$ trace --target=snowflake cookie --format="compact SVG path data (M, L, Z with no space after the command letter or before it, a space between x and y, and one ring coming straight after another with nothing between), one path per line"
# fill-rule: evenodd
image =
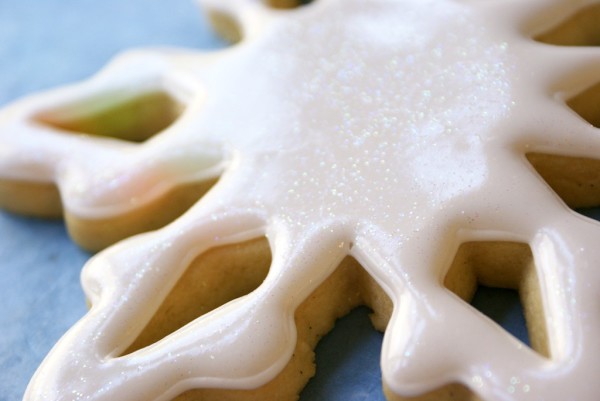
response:
M362 303L373 309L372 323L385 334L381 360L384 391L389 400L594 401L600 391L596 375L600 357L599 269L598 224L569 208L600 205L599 53L594 47L600 6L569 1L457 0L321 0L287 9L255 0L203 0L217 30L239 43L222 51L143 50L124 53L89 81L20 100L0 112L0 203L9 210L43 216L63 214L75 242L95 251L119 242L96 255L83 269L82 282L92 308L52 349L32 380L24 400L294 400L314 372L313 348L339 317ZM478 285L518 289L524 306L532 347L524 345L468 303Z

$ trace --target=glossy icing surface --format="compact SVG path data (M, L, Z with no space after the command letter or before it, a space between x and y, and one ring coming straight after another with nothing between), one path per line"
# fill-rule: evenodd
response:
M21 136L2 136L0 171L5 177L29 180L45 179L58 182L67 208L83 216L102 217L135 207L178 183L223 174L219 184L180 220L157 232L130 239L96 256L85 268L82 282L94 307L56 346L33 379L25 399L169 399L184 389L199 386L243 388L257 386L273 378L289 359L294 343L293 311L348 253L357 259L387 292L396 305L382 351L383 379L398 394L416 394L450 382L462 382L485 400L566 399L577 390L577 400L592 400L598 389L593 377L599 350L593 264L600 256L593 241L598 226L576 216L555 197L523 157L529 151L594 156L600 144L595 130L546 92L578 65L594 61L593 51L573 52L545 47L517 34L518 23L532 12L513 5L446 1L387 1L323 0L291 12L273 11L251 2L224 2L212 5L237 14L248 35L238 46L213 54L173 51L145 51L124 55L91 81L19 102L0 115L1 123L22 131ZM507 335L439 284L460 242L479 239L520 241L530 244L541 281L552 359L543 358ZM193 257L210 247L250 238L267 233L274 256L268 278L257 290L202 317L158 343L126 356L118 357L140 331ZM68 134L42 126L31 118L38 112L72 105L105 93L136 93L159 88L188 104L185 112L174 125L141 145Z

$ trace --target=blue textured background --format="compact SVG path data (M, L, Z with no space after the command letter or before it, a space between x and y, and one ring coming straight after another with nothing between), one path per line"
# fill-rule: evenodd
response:
M213 35L191 0L102 0L0 0L0 106L29 93L83 79L97 71L118 52L131 47L146 46L172 46L211 49L223 47L224 43ZM62 334L86 312L85 302L79 283L80 269L89 256L71 243L61 222L31 219L0 212L0 401L19 401L29 380L39 363ZM318 374L301 396L303 401L334 401L383 400L380 386L379 355L382 335L371 328L366 311L363 307L340 321L333 333L325 338L317 348ZM501 294L501 305L512 305L495 312L522 336L521 317L514 307L514 299Z

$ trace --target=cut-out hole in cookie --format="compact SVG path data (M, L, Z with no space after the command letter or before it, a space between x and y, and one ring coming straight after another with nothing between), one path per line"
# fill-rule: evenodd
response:
M215 10L207 10L207 17L214 31L221 37L230 43L234 44L240 42L243 37L242 29L239 22L232 16L226 13Z
M600 128L600 82L599 82L577 95L566 101L567 105L588 122L597 128Z
M529 337L524 314L518 291L511 289L487 287L479 285L470 303L477 309L500 325L507 331L526 344L530 345Z
M150 345L156 342L203 315L234 299L247 295L258 287L265 279L269 270L271 259L270 247L265 237L249 241L211 249L196 257L186 270L144 329L124 353L125 355Z
M538 41L549 44L567 46L600 46L600 3L596 3L584 7L555 27L535 37Z
M290 9L299 7L307 5L311 3L316 0L264 0L269 7L280 9Z
M183 105L164 91L157 90L133 96L129 94L110 93L84 100L79 103L69 105L39 113L35 118L37 122L70 132L115 138L127 141L140 143L150 138L170 126L179 116L183 110Z
M207 15L208 19L214 31L221 37L230 43L235 44L241 41L245 35L243 27L239 20L237 20L235 16L217 9L207 9ZM271 8L284 10L288 9L292 9L307 5L313 2L315 0L262 0L264 5Z
M578 212L583 215L589 218L597 221L600 222L600 207L595 207L593 208L586 208L578 209Z
M362 392L368 392L370 401L385 400L381 386L381 377L380 358L383 335L374 329L368 317L370 310L365 307L359 307L337 321L333 330L321 339L315 351L316 355L317 372L301 393L300 401L308 401L334 399L352 399L358 388ZM339 383L348 384L340 387Z
M579 208L587 208L600 206L600 160L588 158L574 157L536 153L528 153L527 158L532 165L541 176L548 184L563 200L568 206L574 209Z
M444 285L450 290L467 302L471 303L479 286L516 290L519 294L527 327L527 334L531 347L543 356L550 357L548 339L539 282L530 248L527 244L512 242L469 242L461 245L449 270L444 280Z

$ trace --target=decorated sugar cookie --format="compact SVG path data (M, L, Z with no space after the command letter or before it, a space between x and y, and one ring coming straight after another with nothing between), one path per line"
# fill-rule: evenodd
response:
M412 0L321 0L286 11L252 0L212 1L204 4L217 29L239 43L223 51L139 50L121 55L91 80L21 100L0 112L0 193L6 209L38 215L64 214L75 241L94 251L122 240L96 256L84 267L82 282L92 308L54 347L31 381L24 400L294 400L314 372L313 348L338 318L362 303L374 309L373 324L385 333L381 362L384 389L389 400L594 400L600 389L595 378L600 352L597 295L598 270L597 223L577 215L569 207L598 205L597 161L600 139L593 110L600 53L588 45L586 25L563 24L566 15L583 24L598 7L578 8L563 2ZM526 346L467 304L478 284L518 289L524 303L532 349Z

